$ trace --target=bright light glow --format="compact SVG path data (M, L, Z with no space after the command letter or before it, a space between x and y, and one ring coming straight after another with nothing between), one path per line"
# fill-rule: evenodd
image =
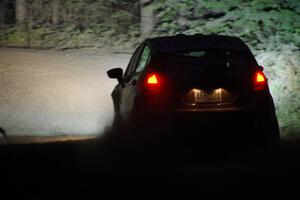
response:
M256 81L257 83L261 83L265 82L265 78L263 74L261 72L257 72L256 77Z
M147 83L150 84L158 84L158 82L157 78L155 74L151 75L148 77Z
M217 93L221 93L222 89L220 88L215 90Z
M254 89L257 90L263 90L267 84L266 83L266 78L263 72L257 72L255 76L255 84Z

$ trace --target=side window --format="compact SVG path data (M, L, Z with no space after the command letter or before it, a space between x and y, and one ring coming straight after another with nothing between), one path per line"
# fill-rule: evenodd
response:
M133 70L136 65L138 57L138 56L140 53L143 45L140 45L135 51L128 65L124 75L125 78L129 76L131 75L129 74L131 74Z
M150 59L150 48L147 46L146 45L142 52L139 58L137 66L135 72L137 72L137 73L142 71L146 66L148 63Z

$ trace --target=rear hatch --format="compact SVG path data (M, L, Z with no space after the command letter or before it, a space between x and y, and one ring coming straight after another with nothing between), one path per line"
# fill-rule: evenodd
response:
M253 65L253 61L248 51L243 51L223 49L207 49L203 50L197 50L172 53L167 56L164 62L163 74L167 81L168 89L170 91L169 102L180 108L221 108L244 107L248 104L250 100L251 88L252 84L251 79L251 66Z

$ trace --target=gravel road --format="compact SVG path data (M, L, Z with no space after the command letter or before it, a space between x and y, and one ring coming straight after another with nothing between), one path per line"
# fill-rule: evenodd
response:
M90 49L86 49L62 51L45 51L22 49L14 49L0 48L0 125L6 132L7 136L41 136L74 135L97 135L110 125L113 114L113 108L110 93L117 81L108 79L106 72L109 68L118 67L126 67L130 57L130 54L114 54L103 51Z

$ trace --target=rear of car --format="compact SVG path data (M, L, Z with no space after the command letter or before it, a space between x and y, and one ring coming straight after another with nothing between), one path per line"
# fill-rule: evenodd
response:
M267 78L263 72L263 68L258 64L250 50L244 42L235 37L213 35L207 36L191 36L179 35L181 36L165 37L146 40L144 44L149 50L151 56L147 59L146 66L136 74L137 79L134 91L134 100L129 120L136 124L141 124L144 130L159 130L166 125L172 129L171 134L179 133L179 140L190 138L199 146L201 142L207 142L203 138L207 136L221 143L230 138L234 139L234 143L244 144L248 143L271 148L279 143L279 130L273 100L269 90Z
M265 105L274 106L270 102L272 98L270 95L266 77L248 48L240 41L239 45L232 45L227 41L222 41L218 43L208 44L196 48L187 46L173 50L158 52L154 54L145 71L143 79L140 83L141 107L150 111L168 111L188 113L215 112L229 112L253 110L265 107Z
M263 72L263 68L258 64L248 47L239 39L234 37L190 38L184 38L173 41L175 44L165 43L166 48L149 40L149 45L154 52L150 61L144 72L140 82L140 89L136 105L136 111L140 114L137 118L150 123L157 121L161 124L171 122L172 126L180 124L185 124L184 129L190 132L206 126L205 130L216 128L222 133L235 128L239 128L238 134L250 132L242 135L247 140L259 138L264 144L269 141L277 142L279 138L278 125L273 101L269 90L267 78ZM184 45L176 44L186 40ZM219 127L224 127L223 131ZM234 134L234 139L238 136Z

